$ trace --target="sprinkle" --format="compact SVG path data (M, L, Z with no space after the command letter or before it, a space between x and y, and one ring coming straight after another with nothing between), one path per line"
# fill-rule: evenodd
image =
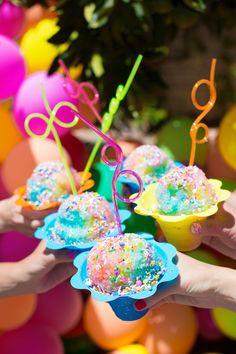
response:
M124 168L134 170L140 176L145 187L149 184L157 182L161 176L162 176L168 171L175 166L173 161L170 159L168 157L161 149L154 145L142 145L134 150L127 158L124 163ZM127 177L131 179L133 177L127 176Z

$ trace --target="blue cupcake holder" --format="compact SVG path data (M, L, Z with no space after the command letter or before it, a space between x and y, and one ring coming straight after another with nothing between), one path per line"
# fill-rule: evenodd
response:
M44 220L44 226L40 228L37 229L34 235L37 239L43 240L43 239L47 240L47 245L46 245L48 249L55 250L66 249L72 251L76 254L86 251L90 250L95 244L98 241L96 240L75 245L66 244L66 243L63 244L55 241L51 239L51 230L55 225L56 220L58 217L58 212L57 212L47 216ZM122 223L129 218L131 214L130 211L126 210L119 210L120 217L121 221L122 231L126 230L125 229L125 225ZM113 232L112 232L105 236L103 237L109 237L114 236L118 233L118 229L114 229Z
M140 236L146 239L148 243L152 244L154 247L158 257L162 258L163 265L166 271L157 284L150 290L145 290L145 291L127 296L115 295L108 295L102 294L86 285L86 279L88 279L87 270L87 261L88 251L80 254L74 260L74 264L78 271L71 279L71 285L75 288L89 290L92 297L96 300L109 303L116 316L122 320L129 321L137 320L143 317L149 310L135 311L134 304L136 300L143 299L153 296L159 290L171 286L176 280L179 274L178 269L175 263L176 253L175 247L167 243L158 243L154 240L152 235L140 233Z

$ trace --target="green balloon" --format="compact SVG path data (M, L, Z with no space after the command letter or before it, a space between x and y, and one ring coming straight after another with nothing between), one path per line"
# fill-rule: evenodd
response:
M222 183L222 188L225 189L230 190L228 191L232 192L236 190L236 182L234 181L222 178L218 178Z
M213 265L219 265L220 263L216 257L212 255L209 251L204 250L200 248L192 251L186 252L185 252L186 254L195 259L203 262L206 263Z
M191 146L190 129L192 124L194 120L190 118L182 117L184 118L176 118L172 119L165 124L160 130L158 134L158 146L166 152L173 160L188 164L190 156ZM207 162L207 155L208 147L207 142L203 144L197 144L196 149L195 163L201 166L205 166ZM202 138L201 130L198 135L198 138Z
M224 335L234 340L236 340L236 313L222 308L216 308L212 310L212 312L213 318L217 326L222 332Z

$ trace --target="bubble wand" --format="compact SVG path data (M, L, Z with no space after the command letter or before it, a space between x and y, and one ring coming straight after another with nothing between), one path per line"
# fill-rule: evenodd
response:
M99 103L100 99L99 93L95 86L92 84L88 82L79 82L79 83L72 79L69 73L69 71L63 60L59 59L59 63L63 70L65 75L65 81L63 85L64 88L67 93L70 97L78 100L78 103L82 102L83 103L87 105L93 113L97 120L101 123L102 123L102 118L101 116L95 107L96 104Z
M133 67L127 80L125 86L121 85L118 86L116 91L116 95L111 100L108 107L108 112L105 112L102 119L102 132L105 133L109 130L113 120L113 118L119 107L121 101L124 99L128 92L135 76L138 69L143 58L143 56L142 55L138 55ZM86 175L89 171L92 165L98 151L102 142L102 138L99 138L94 146L84 170L84 175Z
M56 115L58 111L61 107L68 107L76 111L78 110L72 103L65 101L60 102L56 104L52 111L50 107L46 95L44 88L41 85L41 89L44 105L48 113L49 117L43 114L39 113L33 113L28 116L27 117L24 124L26 132L28 133L28 135L34 138L44 139L48 137L51 131L53 135L58 148L61 159L67 174L71 189L72 192L75 196L77 193L76 187L66 157L64 153L63 147L56 129L54 126L54 122L61 127L66 128L72 128L78 123L79 119L75 116L72 122L66 123L60 120ZM44 133L40 134L34 133L30 127L31 120L36 118L43 120L46 124L46 128Z
M205 123L201 123L201 121L209 112L213 107L216 101L216 90L214 82L215 75L216 59L212 59L210 74L210 80L204 79L199 80L193 87L191 94L191 98L194 106L202 112L197 118L192 125L190 131L190 136L192 141L189 164L191 167L194 163L195 156L196 150L196 144L202 144L207 142L208 136L208 127ZM197 102L196 95L197 91L201 85L205 85L204 84L208 86L210 91L210 97L208 101L205 105L201 105ZM197 139L197 133L200 128L204 128L204 137L200 139Z

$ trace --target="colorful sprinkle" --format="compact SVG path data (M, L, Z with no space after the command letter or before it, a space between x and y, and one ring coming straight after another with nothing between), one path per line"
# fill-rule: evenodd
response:
M88 278L86 284L95 290L104 294L121 295L131 294L144 291L145 290L151 290L158 280L163 275L165 271L162 260L156 255L155 248L146 241L136 234L131 234L127 233L127 234L110 237L98 241L97 243L88 254L87 269ZM111 253L111 249L116 251Z
M204 211L218 202L218 198L213 186L208 181L203 171L201 171L197 166L187 166L173 169L160 179L156 191L157 209L160 213L168 215L186 215Z
M116 229L116 220L110 205L105 198L94 192L86 192L76 196L69 196L61 205L58 211L58 216L56 221L54 227L50 229L51 239L58 242L76 246L77 245L97 239L108 235Z
M31 203L38 207L51 202L62 201L71 194L71 190L64 166L61 161L48 161L40 164L34 169L32 174L27 182L27 186L26 199ZM77 189L82 181L81 180L76 170L71 168L72 175L74 179Z

